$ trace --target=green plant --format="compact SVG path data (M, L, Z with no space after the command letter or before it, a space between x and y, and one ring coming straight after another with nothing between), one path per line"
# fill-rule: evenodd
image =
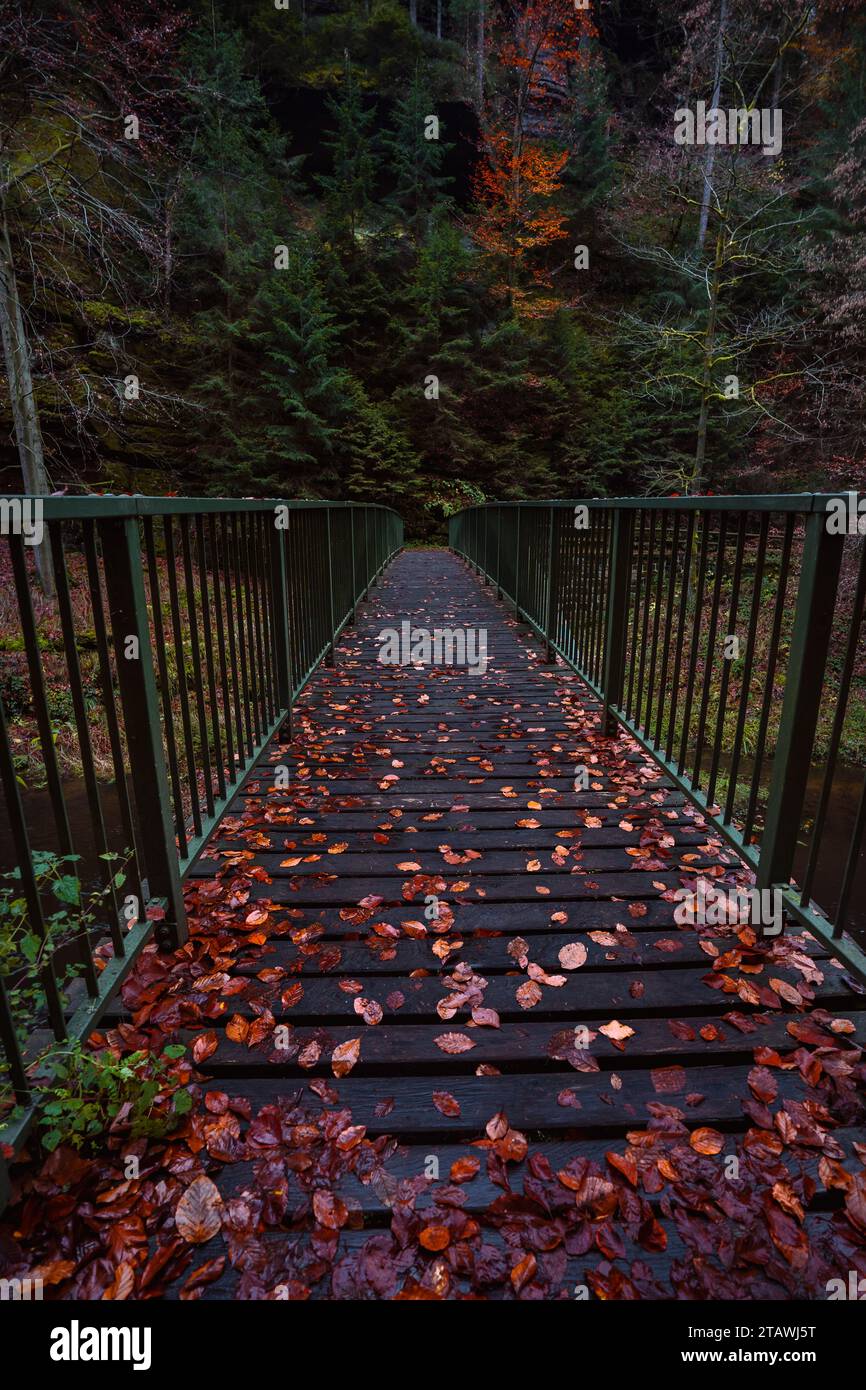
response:
M80 974L81 967L77 960L58 966L56 955L59 948L104 923L108 913L114 912L113 894L125 883L125 866L128 857L110 853L101 857L106 866L103 882L91 888L83 885L77 873L78 855L59 856L49 851L33 851L32 866L44 914L44 936L31 920L27 902L21 890L20 868L0 877L0 975L5 976L6 992L18 1037L23 1044L32 1030L43 1021L46 1003L43 982L43 968L53 957L58 984L62 989ZM5 1087L0 1083L0 1100L6 1100ZM52 900L56 904L55 911L48 910Z
M187 1050L181 1044L169 1044L161 1055L139 1051L120 1057L110 1049L91 1050L78 1041L51 1049L41 1061L48 1078L42 1086L43 1101L39 1115L43 1146L50 1151L65 1143L81 1151L116 1125L131 1137L163 1137L175 1129L193 1104L190 1092L184 1088L180 1070L173 1065Z

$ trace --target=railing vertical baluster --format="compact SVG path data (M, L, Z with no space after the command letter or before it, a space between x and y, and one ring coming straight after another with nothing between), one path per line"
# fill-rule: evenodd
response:
M187 927L172 825L171 807L159 718L159 707L152 657L151 638L142 570L137 519L99 521L106 584L125 732L149 896L166 900L166 917L156 925L155 936L162 947L177 948L187 940ZM137 659L127 659L126 650L129 637L136 638Z
M327 664L331 666L335 666L336 625L334 599L334 576L332 531L331 508L326 508L325 516L326 522L328 603L330 636L330 640L328 649Z
M34 869L16 771L14 764L2 700L0 700L0 785L3 791L6 813L15 854L30 930L44 942L47 937L47 929ZM67 1035L63 1004L55 973L53 952L49 949L37 973L44 992L50 1022L56 1039L61 1042Z
M516 505L517 514L515 552L515 580L514 595L515 607L518 617L520 616L520 606L521 588L520 584L521 572L521 522L523 506L519 501Z
M633 515L620 507L613 510L613 524L605 628L604 667L602 681L603 703L603 732L610 737L616 733L616 718L613 709L621 707L623 701L628 610L632 563Z
M231 693L229 684L225 626L223 617L222 590L220 571L220 554L217 535L216 517L211 513L208 518L208 531L212 564L213 591L217 633L217 654L220 672L220 680L222 695L223 727L226 744L226 757L229 784L237 780L237 770L235 763L234 742L232 728L232 710Z
M291 742L293 735L293 679L288 598L286 552L286 534L274 525L271 529L270 547L271 555L271 579L273 595L276 675L276 699L280 710L285 712L288 737Z
M555 524L555 509L551 505L548 509L548 534L546 563L547 573L545 601L545 616L543 622L543 630L545 641L545 655L544 659L546 664L556 664L556 654L553 649L553 635L552 630L555 612L556 565L555 560L556 543Z

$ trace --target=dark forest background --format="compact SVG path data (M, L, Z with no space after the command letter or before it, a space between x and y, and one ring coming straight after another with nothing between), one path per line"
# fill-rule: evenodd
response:
M478 499L701 491L770 492L864 485L864 322L866 254L866 5L862 1L598 0L585 10L568 0L274 0L0 4L0 311L6 372L0 386L0 483L7 488L371 499L398 506L416 536L432 536L454 508ZM677 145L674 111L697 103L783 111L783 149Z

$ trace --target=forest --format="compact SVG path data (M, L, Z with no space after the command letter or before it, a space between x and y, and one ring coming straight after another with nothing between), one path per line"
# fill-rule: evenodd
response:
M123 0L4 0L0 21L0 308L6 371L0 381L0 457L4 489L375 500L399 507L414 538L441 537L444 517L467 502L498 499L862 488L866 231L866 8L861 1L519 0L160 0L132 10ZM762 139L708 140L707 110L753 117Z

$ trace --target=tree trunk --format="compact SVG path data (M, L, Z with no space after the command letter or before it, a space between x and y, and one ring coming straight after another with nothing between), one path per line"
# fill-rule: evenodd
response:
M484 97L484 68L485 46L485 0L478 0L477 48L476 63L477 98L479 114L483 113Z
M32 380L29 351L18 291L7 220L5 202L0 194L0 334L9 385L12 416L25 493L38 496L48 495L50 484L44 462L42 436ZM37 573L44 592L49 596L55 591L48 543L44 539L41 544L33 547Z
M417 27L417 0L409 0L409 18L412 25Z
M720 219L717 234L712 278L710 284L710 299L704 341L703 355L701 404L698 423L694 471L688 487L689 493L699 493L703 490L706 461L706 449L709 414L709 403L714 387L713 376L716 330L720 290L721 273L724 256L724 244L727 228L727 215Z
M442 31L443 9L442 0L437 0L436 11L436 36L438 40L442 40Z
M704 168L704 179L696 247L698 253L702 252L706 238L716 146L707 144ZM715 72L712 108L718 107L721 97L721 88L724 52L724 41L728 15L729 0L721 0L716 49Z

